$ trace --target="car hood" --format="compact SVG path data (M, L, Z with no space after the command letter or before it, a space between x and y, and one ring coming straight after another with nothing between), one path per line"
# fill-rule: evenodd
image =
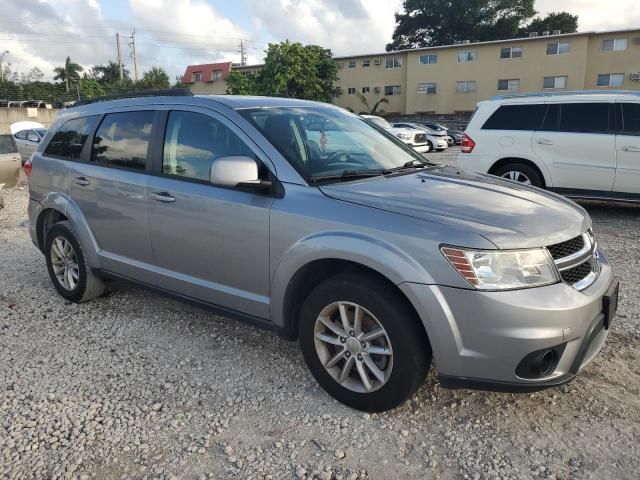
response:
M399 134L409 134L413 135L420 132L417 131L413 129L397 127L393 127L386 130L386 131L394 135Z
M321 191L327 196L339 200L392 212L446 225L481 235L501 249L539 247L558 243L579 235L591 227L591 220L586 211L573 202L558 195L491 176L463 172L453 167L437 166L406 175L373 177L369 179L322 186Z

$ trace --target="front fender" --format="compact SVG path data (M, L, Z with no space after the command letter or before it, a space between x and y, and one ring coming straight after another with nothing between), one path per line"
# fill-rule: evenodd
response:
M66 194L62 192L51 192L42 201L36 221L39 229L41 226L40 222L43 221L42 214L48 210L52 209L58 211L68 219L71 224L77 240L80 245L85 260L91 268L100 268L99 256L98 255L99 247L86 219L82 212L75 202Z
M384 276L390 281L397 285L409 280L425 284L435 283L430 275L421 265L405 252L393 245L383 240L359 233L346 231L332 231L310 235L296 242L280 256L280 261L275 268L271 276L271 319L274 324L280 327L284 327L286 293L291 281L297 272L312 262L320 260L343 260L355 263L369 268Z

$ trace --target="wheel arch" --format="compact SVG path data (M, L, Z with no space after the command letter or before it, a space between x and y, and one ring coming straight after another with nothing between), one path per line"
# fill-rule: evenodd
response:
M522 163L532 168L538 172L543 182L543 188L551 187L552 183L550 175L546 168L542 166L537 162L528 158L520 157L504 157L494 162L488 171L488 173L494 175L499 168L512 163Z

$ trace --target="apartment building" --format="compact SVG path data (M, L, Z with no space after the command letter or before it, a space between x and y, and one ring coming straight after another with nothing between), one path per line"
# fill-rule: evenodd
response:
M496 95L522 92L592 90L605 89L640 90L640 29L565 34L550 32L524 38L475 43L467 42L451 45L334 58L339 66L337 87L342 91L333 103L356 112L364 111L365 107L356 92L363 94L371 106L384 97L389 101L381 107L388 113L409 114L448 114L473 111L477 102ZM226 94L226 78L231 69L247 74L256 74L261 65L241 66L228 62L219 64L189 65L182 80L197 94Z

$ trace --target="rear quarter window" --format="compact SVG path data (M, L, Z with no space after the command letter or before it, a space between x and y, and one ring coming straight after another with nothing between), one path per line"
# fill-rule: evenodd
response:
M546 104L533 104L531 105L502 105L492 114L482 127L483 130L536 130L540 128L547 108Z
M45 155L53 156L72 159L79 159L83 148L89 135L97 122L98 116L89 116L87 117L77 118L69 120L60 126L49 142L44 152Z
M0 134L0 154L16 153L18 151L15 143L13 139L12 135L6 134Z

